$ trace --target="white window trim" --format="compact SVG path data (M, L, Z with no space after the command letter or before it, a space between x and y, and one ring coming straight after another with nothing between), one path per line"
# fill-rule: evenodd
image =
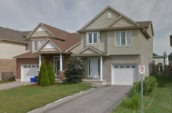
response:
M125 30L123 31L115 31L114 36L115 42L115 46L131 46L132 44L132 31L130 30ZM127 37L126 32L130 31L131 33L131 43L129 44L127 44L127 40L126 35ZM125 32L125 45L121 45L121 32ZM118 45L116 41L116 32L120 32L120 44Z
M33 43L34 52L35 51L37 51L39 46L39 41L38 40L34 40ZM37 42L37 49L35 48L36 46L35 47L35 42Z
M41 41L44 41L43 46L45 44L46 40L47 39L36 39L32 40L33 44L32 42L33 46L32 44L33 50L34 51L38 51L42 45L41 46ZM35 50L35 42L33 41L38 41L37 44L37 50Z
M88 32L87 35L87 43L90 44L98 44L99 38L99 32L92 32ZM97 41L98 42L94 43L94 38L93 37L94 33L97 33ZM89 34L91 33L92 35L92 43L89 43Z

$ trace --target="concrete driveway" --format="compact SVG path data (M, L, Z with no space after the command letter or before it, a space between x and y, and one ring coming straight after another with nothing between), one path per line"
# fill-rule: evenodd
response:
M20 86L32 84L29 82L23 82L16 81L12 82L4 83L0 84L0 90L3 90L12 88Z
M130 88L130 86L107 86L103 87L97 88L96 89L88 93L89 94L82 95L74 99L68 100L70 101L65 102L53 107L52 109L51 107L48 109L41 112L43 113L108 113L112 111L120 102L125 96L126 98L127 93Z

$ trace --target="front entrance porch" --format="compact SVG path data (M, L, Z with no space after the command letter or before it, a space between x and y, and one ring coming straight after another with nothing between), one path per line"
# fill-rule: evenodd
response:
M64 78L64 72L66 69L67 63L69 59L70 55L66 54L62 54L56 53L57 54L53 53L55 54L40 54L39 57L39 71L40 69L41 63L44 59L46 63L48 66L49 62L52 62L53 64L55 76L58 78L62 78L60 79Z
M91 57L91 56L89 57L80 57L83 59L85 67L86 67L86 72L84 76L85 80L89 80L89 82L92 78L92 80L103 81L103 57L101 56L97 56Z

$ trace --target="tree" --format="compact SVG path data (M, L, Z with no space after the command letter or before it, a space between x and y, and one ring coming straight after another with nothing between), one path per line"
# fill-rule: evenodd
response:
M84 72L85 72L84 66L82 60L76 57L74 57L70 59L68 64L67 67L65 75L66 75L66 81L72 83L76 83L81 82L84 76Z
M43 86L49 86L50 84L48 74L47 67L45 61L43 61L41 65L40 73L39 77L40 75L40 85Z
M48 73L50 84L53 85L55 84L55 78L53 66L52 62L49 62L48 69Z
M153 52L153 56L158 56L158 54L154 53Z

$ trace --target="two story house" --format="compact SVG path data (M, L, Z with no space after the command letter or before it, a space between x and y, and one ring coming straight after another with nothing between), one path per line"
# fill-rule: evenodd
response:
M12 58L15 57L17 55L21 54L26 52L27 42L25 40L25 36L30 32L23 31L19 31L8 28L0 27L0 80L8 79L7 78L7 74L9 78L10 76L8 75L15 76L16 74L16 60Z
M144 21L136 22L124 15L110 7L107 7L103 10L96 16L78 31L81 35L81 43L70 51L75 55L83 59L86 69L85 78L105 82L106 84L117 85L132 85L134 81L140 80L140 76L138 72L138 67L140 64L145 65L146 69L144 76L149 76L152 61L153 47L153 37L154 33L151 21Z
M75 56L83 59L86 71L85 76L85 80L99 81L107 84L114 85L132 85L134 81L140 80L140 76L138 72L138 67L140 64L145 65L146 69L144 76L148 76L151 71L151 67L153 51L153 35L154 37L153 27L151 21L143 21L137 22L124 15L119 12L108 6L78 31L80 33L70 33L66 31L41 23L27 36L27 40L29 47L29 52L20 55L16 57L17 61L17 78L23 81L29 81L30 77L37 76L42 60L44 60L48 63L49 61L53 62L55 74L61 78L62 78L69 58Z
M25 81L30 81L30 78L36 76L38 76L38 74L41 64L42 60L45 60L48 66L49 61L50 62L52 62L54 66L55 75L61 78L65 77L64 76L64 71L66 68L67 63L69 58L71 55L71 54L70 50L79 44L81 38L79 33L70 33L68 32L54 27L43 23L41 23L37 25L34 30L29 33L26 38L28 45L28 52L25 53L17 56L15 57L17 62L16 77L18 80Z

